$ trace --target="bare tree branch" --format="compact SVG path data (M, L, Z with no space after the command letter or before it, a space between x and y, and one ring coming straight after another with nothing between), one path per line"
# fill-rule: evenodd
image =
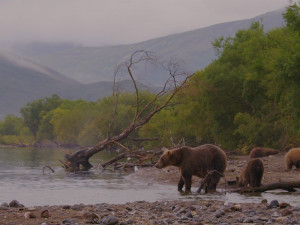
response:
M136 103L135 101L135 114L133 119L121 133L113 136L112 133L113 129L116 125L115 121L118 107L118 92L115 88L112 94L116 96L112 121L108 127L107 138L89 149L80 150L72 154L66 154L65 156L66 162L64 163L65 167L70 166L66 169L73 171L77 171L80 170L82 165L83 170L89 170L92 166L88 161L90 157L109 146L120 141L126 138L135 131L139 130L144 125L149 122L152 117L163 109L172 105L173 105L172 100L176 94L185 87L187 82L193 74L189 74L181 70L180 65L176 62L169 62L166 64L160 64L164 70L168 70L169 77L164 84L161 90L153 96L151 100L142 107L140 100L139 91L133 72L135 66L141 63L151 63L157 65L157 60L149 51L140 50L131 54L128 61L119 65L115 71L114 78L114 89L115 87L117 74L126 70L132 82L135 90Z

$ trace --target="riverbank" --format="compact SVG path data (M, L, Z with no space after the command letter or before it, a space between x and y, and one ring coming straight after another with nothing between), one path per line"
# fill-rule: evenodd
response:
M234 224L249 223L264 224L268 223L273 224L297 224L300 219L300 208L291 207L287 204L281 203L280 207L273 203L272 204L264 202L257 204L250 203L240 204L227 203L215 201L203 201L174 201L148 202L142 201L123 204L113 204L77 205L51 206L27 208L12 208L0 211L0 224L7 225L15 225L19 224L26 225L33 225L80 224L147 224ZM44 213L42 218L41 212Z
M201 196L198 198L188 195L185 200L159 201L154 202L140 201L131 202L124 204L111 204L101 203L101 196L98 196L99 200L99 204L87 205L88 204L64 205L59 205L28 207L20 205L15 205L8 208L8 204L3 204L0 208L0 224L7 225L29 225L86 224L240 224L245 223L268 224L298 224L300 220L300 207L295 206L283 201L276 202L263 200L258 203L236 203L217 201L201 200ZM126 177L126 179L135 180L148 184L149 186L159 184L165 184L169 185L176 190L179 176L179 170L173 167L161 170L154 168L142 168ZM300 170L293 170L286 173L283 159L285 154L281 153L277 155L268 157L262 159L265 166L265 173L263 179L263 183L275 182L281 180L294 180L299 179ZM247 160L247 156L229 156L226 174L227 180L232 180L237 176ZM194 179L192 189L193 193L198 187L199 183L199 179ZM224 180L223 178L218 187L220 189L225 189Z

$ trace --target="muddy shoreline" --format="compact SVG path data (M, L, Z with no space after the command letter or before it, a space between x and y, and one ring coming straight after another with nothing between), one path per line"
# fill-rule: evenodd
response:
M131 202L124 204L111 204L101 203L101 196L99 196L99 204L87 205L83 204L67 205L38 206L29 208L21 205L10 206L7 204L0 202L0 224L7 225L30 224L34 225L81 224L225 224L243 224L247 223L262 224L300 224L300 207L293 206L284 201L269 201L263 200L259 203L231 203L220 201L198 200L179 200L150 202L144 201ZM132 174L128 175L126 179L136 180L150 185L154 184L165 184L177 190L177 183L179 176L179 170L173 167L161 170L154 168L142 168ZM300 171L296 169L285 173L285 167L283 158L285 154L281 153L280 154L263 158L265 169L265 173L263 179L263 183L275 182L281 180L294 180L299 179ZM246 162L248 156L229 156L227 170L225 175L227 180L235 179ZM199 179L193 179L192 191L196 190L199 184ZM217 188L223 188L225 183L222 179ZM49 214L42 215L45 210Z

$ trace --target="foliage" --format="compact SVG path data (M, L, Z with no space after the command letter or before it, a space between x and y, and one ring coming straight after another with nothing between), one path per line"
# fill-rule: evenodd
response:
M282 149L300 145L300 31L300 13L299 4L294 3L288 7L283 15L286 22L286 26L266 32L260 22L255 22L246 30L239 30L234 37L227 38L221 37L213 42L218 58L203 70L197 71L186 87L174 101L174 105L160 111L138 132L134 133L132 137L147 138L159 138L159 141L144 142L143 147L151 148L164 145L168 147L173 146L183 140L186 145L193 146L206 143L215 143L226 149L234 149L246 153L251 147L260 146ZM136 101L136 94L123 93L92 102L63 100L56 95L29 103L21 109L22 119L9 115L0 125L0 141L5 139L14 142L29 130L38 142L45 139L67 144L93 145L111 135L120 134L132 120L136 112L134 108ZM145 91L139 93L141 108L150 101L154 94Z

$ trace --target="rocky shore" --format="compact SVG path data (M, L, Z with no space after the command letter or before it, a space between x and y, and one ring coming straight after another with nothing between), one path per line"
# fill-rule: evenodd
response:
M105 204L85 205L81 204L75 205L49 206L27 208L16 202L7 204L2 204L0 212L0 225L7 225L65 225L98 224L112 225L115 224L125 225L136 224L157 224L161 225L174 224L224 224L300 224L300 208L291 206L287 203L274 201L268 202L264 200L259 204L247 203L241 204L227 203L215 201L199 201L171 201L151 202L141 201L123 204Z
M97 224L110 225L117 224L121 225L140 224L142 225L153 224L165 225L170 224L265 224L300 224L300 207L288 204L290 202L277 201L275 196L274 200L268 201L264 199L259 203L231 203L219 201L199 200L189 200L188 196L185 200L160 201L152 202L140 201L123 204L111 204L101 203L101 196L99 196L99 204L89 205L80 204L72 205L59 205L28 207L21 204L17 201L13 201L9 203L3 203L0 207L0 225L68 225ZM140 169L136 172L128 176L127 179L135 179L150 185L155 183L173 185L175 190L179 174L178 169L172 167L165 170L161 170L154 168L148 168ZM294 180L299 179L300 170L285 171L283 158L285 154L279 154L275 156L263 158L265 169L263 183L274 182L282 179L287 180ZM228 158L228 162L227 171L225 175L228 180L234 179L239 173L247 160L247 156L233 156ZM197 179L193 179L193 186L194 190L199 184ZM221 179L220 188L225 182ZM294 197L298 198L299 194Z

